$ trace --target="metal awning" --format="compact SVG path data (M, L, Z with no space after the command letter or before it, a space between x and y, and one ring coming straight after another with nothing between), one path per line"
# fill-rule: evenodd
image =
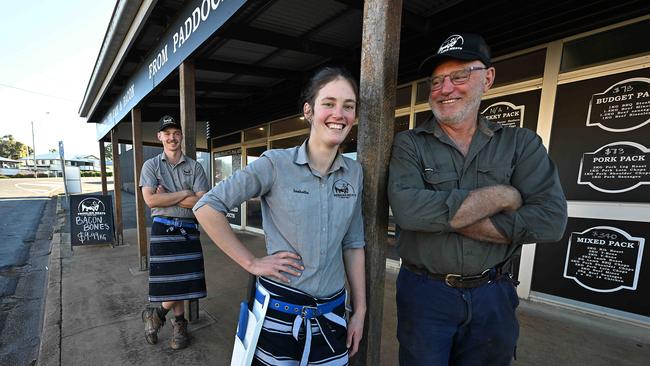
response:
M342 64L358 74L360 60L363 1L345 0L272 0L262 1L224 0L186 1L170 0L150 1L118 1L79 114L92 123L100 123L97 139L103 139L111 128L128 115L128 110L136 105L141 109L143 121L154 121L164 114L179 115L179 81L177 68L172 59L184 47L191 50L183 59L194 63L196 70L196 121L209 121L209 136L215 136L242 129L267 121L299 113L297 102L300 88L312 70L324 64ZM399 82L406 82L425 76L417 69L420 63L452 31L475 32L482 34L491 46L495 57L650 13L650 2L629 0L613 1L520 1L403 0L399 70ZM172 50L186 31L188 18L194 31L172 55ZM132 89L138 81L148 86L142 91ZM203 24L219 16L223 18L208 27ZM189 44L202 36L204 40L194 45ZM195 9L199 9L199 21L197 26ZM161 47L168 45L164 55ZM209 29L209 34L198 34Z

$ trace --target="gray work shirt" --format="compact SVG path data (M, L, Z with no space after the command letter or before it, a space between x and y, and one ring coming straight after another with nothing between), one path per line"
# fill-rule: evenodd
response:
M316 297L327 297L344 287L345 273L342 255L342 250L364 247L363 221L361 211L362 187L362 168L357 162L338 153L328 173L324 176L310 166L305 143L299 147L266 151L261 157L216 186L201 198L194 208L196 210L206 204L225 215L230 210L248 199L260 196L267 251L269 255L282 251L297 253L301 256L305 268L300 277L288 275L292 286Z
M433 117L418 128L400 133L395 138L389 170L388 196L399 231L398 252L403 259L415 265L428 269L431 273L474 275L494 266L510 257L520 244L558 241L562 235L567 221L567 206L555 165L549 157L538 135L526 128L505 128L480 116L467 156L463 155ZM471 190L498 184L511 185L521 193L523 204L515 213L502 212L489 217L498 231L512 241L511 245L478 241L454 232L449 223Z
M159 155L147 160L143 165L141 173L139 186L144 187L157 188L158 185L162 185L167 192L176 192L184 190L190 190L194 192L205 192L210 188L203 168L199 163L183 154L179 162L175 165L168 164L164 152ZM151 216L163 216L183 218L194 218L193 210L174 205L167 207L159 207L151 208Z

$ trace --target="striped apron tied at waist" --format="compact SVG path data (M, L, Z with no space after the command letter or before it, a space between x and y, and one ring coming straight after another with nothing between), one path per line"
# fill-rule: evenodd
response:
M305 326L305 344L300 363L300 366L305 366L308 362L312 338L311 323L312 319L315 321L326 342L333 353L335 352L325 332L328 328L322 327L318 319L321 316L347 329L346 320L334 313L333 310L345 303L345 292L328 302L319 304L314 306L304 305L297 305L278 300L272 297L269 301L268 308L288 314L296 314L292 328L292 336L297 340L301 327ZM261 302L264 300L264 296L258 291L256 293L256 299Z

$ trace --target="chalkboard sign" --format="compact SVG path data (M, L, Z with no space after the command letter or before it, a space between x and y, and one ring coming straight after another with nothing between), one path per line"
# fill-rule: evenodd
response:
M559 85L557 90L549 152L558 167L559 175L567 199L572 200L630 202L650 202L650 168L648 164L650 145L650 67L622 73L592 78Z
M644 256L645 246L650 230L650 223L616 220L609 220L585 218L569 218L566 231L560 243L537 244L531 289L535 291L650 317L650 307L646 304L650 294L650 271L648 271L648 255Z
M93 244L114 244L114 228L113 215L112 196L108 195L72 195L70 198L70 214L71 240L72 246L88 245Z

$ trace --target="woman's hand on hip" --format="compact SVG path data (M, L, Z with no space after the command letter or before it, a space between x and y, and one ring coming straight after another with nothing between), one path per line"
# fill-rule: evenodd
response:
M254 259L249 270L250 273L259 276L266 276L274 278L286 283L290 283L290 279L284 274L289 274L295 276L300 276L305 267L301 263L301 257L295 253L284 251L282 252L278 252L272 255Z

